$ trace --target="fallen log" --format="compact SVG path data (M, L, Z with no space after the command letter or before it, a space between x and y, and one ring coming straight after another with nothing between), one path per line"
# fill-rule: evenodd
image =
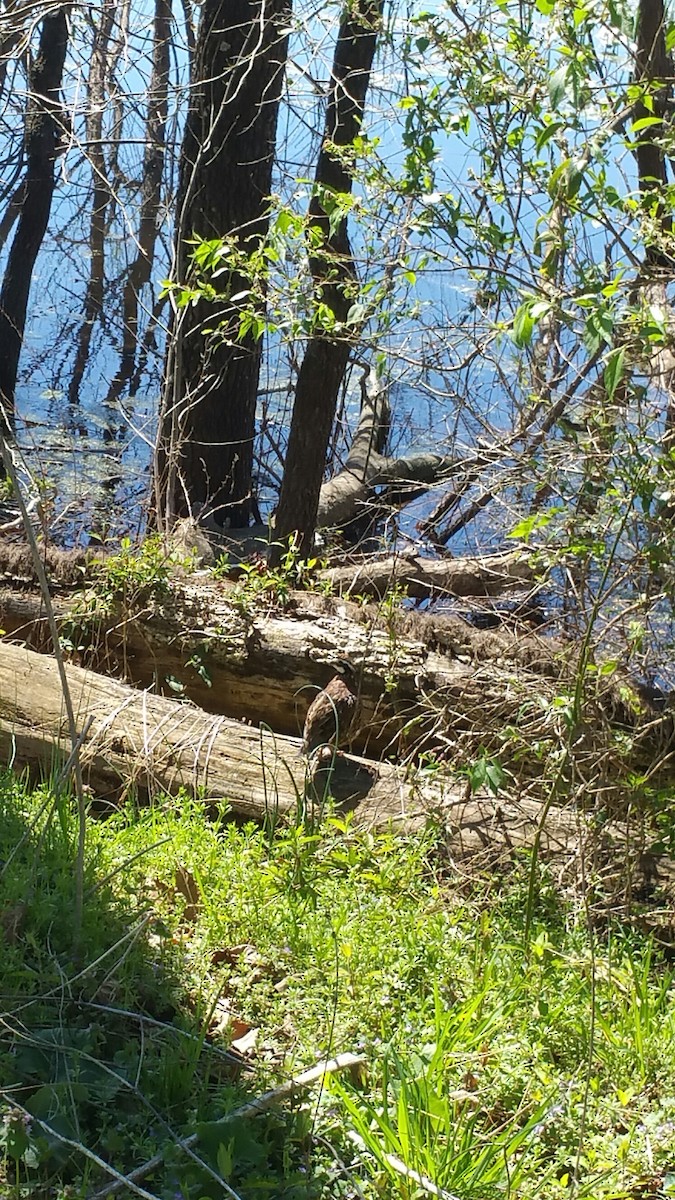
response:
M114 804L131 791L147 796L185 792L209 805L225 803L237 817L257 820L297 812L300 805L323 800L329 791L341 811L354 811L360 825L394 824L404 830L414 830L432 814L443 822L454 850L466 853L510 849L534 844L543 808L533 800L495 802L493 796L468 796L466 788L432 773L339 755L333 769L320 770L309 783L299 739L285 737L138 690L80 667L67 666L67 678L81 736L80 755L84 779L98 800ZM61 689L54 659L20 647L0 642L0 758L14 767L53 772L70 754ZM578 848L579 816L567 810L555 808L548 814L541 842L543 852L574 858Z
M234 585L206 575L172 581L169 593L139 609L104 608L95 593L53 598L62 639L75 661L159 692L182 696L209 711L266 725L282 734L299 735L312 696L330 679L336 659L347 656L357 668L360 710L353 746L360 752L379 757L428 737L428 748L434 747L433 730L443 706L452 711L453 728L467 730L479 715L484 722L488 700L499 703L507 718L515 719L519 703L511 676L518 676L518 695L549 693L561 670L556 643L537 636L476 630L457 617L431 618L394 610L383 618L374 606L366 609L348 602L298 593L287 612L252 612ZM6 589L0 593L0 625L11 638L24 640L32 649L51 649L39 595Z
M526 747L531 743L564 743L567 736L559 698L575 688L575 650L532 632L477 630L458 617L431 617L404 610L381 610L327 597L297 592L283 612L260 612L232 583L204 574L173 581L162 596L146 599L143 607L109 607L93 592L53 598L63 642L77 663L195 703L206 711L267 726L282 735L298 736L311 698L332 678L334 662L347 656L358 672L359 711L351 746L360 754L403 758L425 750L462 765L486 754L495 754L507 766L511 750L517 774L542 771ZM620 671L593 674L584 711L585 744L614 753L617 732L623 746L627 735L632 739L631 768L655 771L672 749L673 725L670 709L655 702ZM40 600L33 592L0 591L0 626L12 637L42 651L51 649ZM621 777L626 768L625 753L616 773Z
M207 802L227 802L236 815L255 819L296 810L304 798L308 781L298 739L289 738L227 718L204 713L197 707L150 694L80 667L67 666L67 677L82 739L80 754L85 780L97 797L116 799L133 788L144 795L162 793L176 794L181 788ZM54 659L10 644L0 644L0 757L14 767L51 769L70 753L60 683ZM402 771L390 766L340 758L330 780L333 793L346 808L362 805L364 817L371 820L412 819L423 797Z
M528 556L517 550L510 552L469 558L434 560L406 554L381 558L367 558L360 564L330 568L321 573L338 592L349 595L364 595L382 598L396 585L405 588L408 596L415 598L427 598L433 596L489 596L500 594L510 587L534 583L535 571Z

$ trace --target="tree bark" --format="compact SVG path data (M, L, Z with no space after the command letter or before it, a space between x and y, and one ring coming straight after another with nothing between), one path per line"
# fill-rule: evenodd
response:
M279 100L287 50L289 0L204 0L195 58L195 75L182 150L176 240L176 278L186 280L190 237L217 239L230 235L239 250L253 254L266 234ZM241 302L230 298L246 290L249 282L233 270L213 281L219 290L219 304L201 302L176 313L170 338L159 446L155 469L156 502L160 527L170 529L176 518L208 509L219 525L246 526L250 519L252 496L252 457L261 343L251 335L238 338Z
M63 125L62 109L59 98L67 43L67 9L63 7L43 16L38 52L31 65L28 78L29 96L26 117L26 159L25 188L21 212L7 260L0 297L0 416L8 431L13 423L18 366L25 325L27 306L34 265L47 228L54 188L54 166Z
M352 740L353 748L372 757L407 754L419 747L443 754L449 745L467 761L492 749L503 760L509 749L503 738L504 728L523 729L525 721L531 722L533 739L551 736L557 696L575 686L575 648L535 634L511 630L478 630L457 617L431 617L403 611L388 612L298 592L292 612L251 616L233 585L210 585L196 578L174 583L163 601L106 610L92 592L81 596L76 610L72 600L54 599L62 637L82 664L119 675L141 687L177 694L208 711L273 729L279 735L299 737L309 703L334 674L334 662L347 657L356 667L359 704ZM587 706L588 730L611 759L616 731L635 737L630 766L638 771L647 762L651 773L673 742L672 716L665 697L658 703L619 671L613 676L596 675L603 689ZM38 595L6 590L0 593L0 624L11 637L26 640L32 648L49 649L49 639ZM516 769L521 777L541 771L538 758L520 755ZM619 768L619 788L627 765L622 759Z
M336 323L336 332L315 333L307 345L297 381L285 466L276 517L274 558L278 561L289 536L297 531L300 554L309 557L313 544L320 490L339 392L348 363L351 345L347 318L357 290L357 277L344 216L337 221L332 213L335 199L352 191L353 173L347 156L339 151L351 146L362 125L365 103L382 14L382 0L358 0L345 6L335 49L330 96L323 141L315 173L315 185L309 211L310 236L321 235L321 251L310 249L310 266L314 282L317 303L328 307Z
M519 551L469 558L435 560L414 555L403 554L384 558L367 558L360 564L352 564L327 569L323 574L335 590L347 595L365 595L382 599L396 584L404 588L408 596L418 599L446 596L492 596L501 594L510 587L534 583L536 575L530 560Z
M299 740L267 732L144 692L79 667L68 666L67 677L79 723L83 777L99 798L114 802L133 789L144 795L185 790L207 802L227 803L236 815L254 819L296 811L299 797L327 783L328 771L311 785L307 777ZM53 769L60 750L65 759L70 750L63 726L62 694L54 660L5 643L0 646L0 758L16 766ZM393 766L340 759L330 781L333 794L347 809L358 807L367 822L408 819L422 808L423 786L417 787ZM426 794L437 801L439 792L432 786Z
M673 65L666 51L666 18L663 0L640 0L638 11L635 80L647 88L651 101L649 107L640 101L635 106L635 121L656 116L665 119L669 110L672 91ZM653 227L651 235L645 238L645 265L673 267L674 257L669 245L672 228L672 221L670 207L665 197L667 178L663 149L654 136L654 128L658 128L658 136L663 137L662 126L648 126L637 134L636 156L640 190L646 206L654 205Z
M449 843L456 852L502 851L530 845L539 837L543 853L575 856L581 815L552 807L541 830L542 806L533 800L503 800L497 809L492 795L468 795L466 787L420 771L339 755L334 764L308 778L298 739L283 737L131 688L82 668L67 667L68 683L78 716L81 739L80 754L84 778L94 794L94 811L116 804L130 792L143 798L184 791L208 805L226 803L233 815L258 821L297 812L299 798L319 812L329 793L343 812L354 811L359 825L394 825L408 831L420 828L431 814L445 823ZM61 689L53 660L18 647L0 643L0 760L43 774L66 760L71 748L64 734Z
M411 719L416 735L424 723L424 705L420 703L420 689L431 694L441 689L463 713L483 707L485 683L477 680L475 664L509 661L525 689L541 687L534 680L562 670L554 664L555 644L535 636L477 631L459 618L429 620L402 613L383 621L375 608L367 611L357 605L298 593L294 613L249 617L234 584L215 586L189 579L173 585L163 604L117 607L106 613L90 592L78 602L54 598L64 642L72 645L76 662L118 674L135 684L175 695L177 687L185 698L209 711L264 724L285 735L300 735L310 701L335 673L332 665L343 656L357 664L360 711L353 738L354 747L373 755L394 751ZM24 639L32 648L49 649L49 639L38 595L7 589L0 592L0 624L9 636ZM427 713L432 725L435 713Z

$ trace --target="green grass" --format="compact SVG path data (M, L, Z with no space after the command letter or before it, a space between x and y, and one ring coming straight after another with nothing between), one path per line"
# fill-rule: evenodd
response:
M437 1194L462 1197L632 1197L675 1194L675 1014L670 969L646 941L607 921L590 935L582 906L562 897L542 869L530 940L523 941L530 860L518 859L498 877L468 880L449 870L433 833L413 838L358 832L348 823L329 817L319 829L292 824L268 834L254 826L239 827L185 799L89 822L85 922L79 957L73 950L75 822L70 803L44 789L32 793L8 776L0 780L0 1087L0 1196L92 1197L106 1180L95 1155L125 1174L160 1151L164 1162L140 1184L152 1196L197 1199L227 1195L226 1184L242 1197L364 1197L381 1200ZM347 1051L363 1054L365 1062L357 1077L340 1076L265 1115L221 1123L235 1107L324 1057ZM242 1067L227 1058L230 1039L245 1034L253 1044ZM198 1132L191 1158L176 1142Z

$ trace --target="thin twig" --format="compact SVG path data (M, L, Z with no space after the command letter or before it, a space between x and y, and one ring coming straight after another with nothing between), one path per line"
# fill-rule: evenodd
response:
M432 1180L409 1167L394 1155L387 1153L383 1153L383 1157L387 1164L399 1174L412 1181L425 1192L435 1196L442 1200L460 1200L457 1196L435 1184Z
M124 1177L113 1167L80 1142L65 1136L42 1118L37 1118L20 1104L13 1093L9 1095L1 1092L4 1097L13 1110L18 1110L26 1120L32 1122L36 1121L48 1134L59 1142L81 1153L98 1166L110 1174L118 1181L116 1191L127 1187L135 1194L147 1200L161 1200L157 1195L135 1185L130 1178Z
M365 1061L364 1056L356 1055L346 1052L333 1059L324 1061L292 1078L275 1088L226 1114L216 1125L223 1126L237 1119L252 1117L267 1110L278 1101L291 1095L297 1090L308 1087L319 1081L323 1081L326 1075L361 1065ZM115 1177L115 1182L91 1195L87 1200L103 1200L117 1194L128 1184L135 1188L135 1184L163 1164L164 1152L159 1153L132 1172L124 1179L115 1171L109 1170ZM199 1140L199 1134L192 1134L188 1138L177 1141L175 1148L189 1151Z

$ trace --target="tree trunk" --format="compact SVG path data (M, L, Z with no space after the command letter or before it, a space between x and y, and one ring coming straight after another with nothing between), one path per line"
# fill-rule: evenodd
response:
M176 240L177 280L185 281L190 238L218 239L231 236L238 250L253 254L266 234L279 100L287 50L289 0L205 0L195 56L195 74L182 151ZM252 456L261 343L251 335L238 338L240 307L234 297L247 289L247 280L232 270L212 281L219 290L219 304L201 302L176 313L170 339L155 480L159 527L170 528L177 517L207 509L219 525L245 526L249 523L252 500Z
M385 390L371 387L364 396L361 413L344 467L321 486L316 521L318 527L346 529L353 521L361 522L365 516L370 523L380 520L395 507L402 507L453 472L456 460L452 457L425 452L414 452L396 457L383 456L379 449L386 439L389 420L389 407ZM385 488L375 497L375 487Z
M449 844L456 853L482 851L487 846L501 850L540 843L542 852L575 857L582 816L551 805L542 828L543 807L533 799L502 800L497 811L494 797L484 794L470 795L464 785L436 775L340 755L331 766L316 772L310 779L301 756L299 739L283 737L134 689L85 669L69 666L66 671L81 735L80 757L85 780L95 794L94 807L117 803L130 792L144 797L184 791L208 804L226 802L234 816L260 820L297 814L299 804L314 806L317 816L329 793L343 812L354 811L359 825L392 825L408 831L419 829L430 815L445 822ZM62 693L54 660L14 646L0 644L0 759L43 775L68 756L71 747L63 735Z
M29 95L26 116L26 161L25 188L21 212L8 257L0 295L0 404L2 412L0 417L8 430L13 422L17 374L33 268L47 228L54 188L54 165L63 128L62 110L59 98L68 36L66 7L43 16L38 52L31 65L28 78Z
M638 12L635 79L637 83L645 86L651 99L649 107L640 101L635 107L635 121L655 117L665 119L669 111L672 88L673 65L666 51L666 21L663 0L640 0ZM665 194L667 178L664 154L660 140L663 136L663 125L642 128L637 135L636 155L640 189L645 205L654 207L653 225L650 236L645 238L645 264L673 267L673 255L669 243L672 227L671 210Z
M450 597L471 597L500 595L510 588L535 584L536 574L533 565L520 550L473 558L443 559L439 561L411 554L404 554L384 558L368 557L361 562L326 569L321 575L341 594L356 596L365 595L382 599L396 586L403 588L409 597L419 599Z
M663 140L672 116L673 78L673 61L666 48L666 15L663 0L640 0L637 18L635 62L635 81L645 89L647 104L639 99L635 106L634 120L660 118L661 124L649 124L634 135L639 184L645 215L643 233L644 259L634 290L634 300L641 294L644 304L661 306L666 316L668 335L664 345L657 344L650 348L650 372L653 383L666 394L665 425L662 444L665 455L672 454L675 444L675 362L672 349L675 326L675 313L667 290L672 280L675 258L672 246L672 206L668 197L668 178Z
M197 578L174 583L160 602L141 601L106 611L90 592L78 602L55 599L60 630L82 663L122 675L135 684L180 696L210 712L272 729L283 737L300 735L308 704L333 675L335 661L346 657L357 669L359 706L350 744L373 758L424 749L467 762L488 752L507 762L510 744L504 729L514 730L514 770L520 778L541 778L541 760L522 748L532 740L565 738L564 717L556 718L557 697L575 687L576 648L530 632L476 629L458 617L435 617L380 609L299 593L289 613L250 616L232 584L209 585ZM672 710L666 697L652 697L618 669L614 675L597 674L598 692L589 696L580 753L589 755L591 739L604 749L598 759L608 771L617 735L632 737L631 770L639 770L647 763L652 776L660 763L667 769L673 736ZM0 591L0 623L10 637L26 639L33 648L50 647L39 597L26 592ZM627 758L618 762L617 788L624 794Z
M320 491L339 392L349 359L351 343L346 320L358 286L345 217L330 226L335 197L352 191L353 177L347 156L332 149L351 146L361 127L382 12L382 0L363 0L345 7L335 49L330 97L323 142L316 169L314 193L309 207L310 235L320 233L322 240L321 250L310 252L310 265L315 286L317 305L326 305L338 326L334 336L329 332L317 333L309 340L298 376L284 472L275 523L276 560L289 536L297 530L301 555L307 557L312 550Z

